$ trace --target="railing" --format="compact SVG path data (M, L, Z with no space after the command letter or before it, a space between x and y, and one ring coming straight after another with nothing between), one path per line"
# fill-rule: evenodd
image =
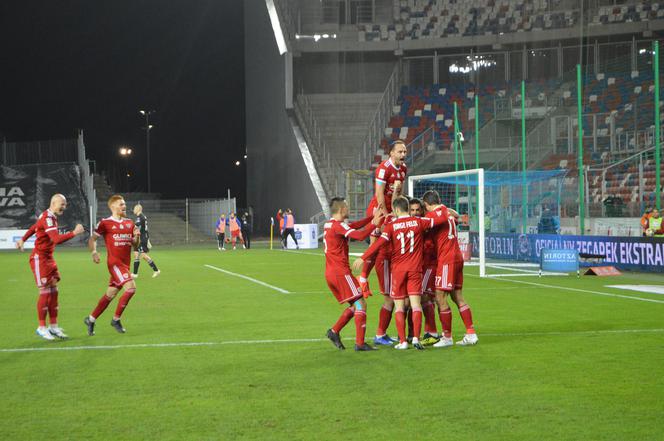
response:
M77 149L78 163L81 173L82 182L81 184L88 203L90 221L90 225L94 225L96 223L97 213L97 201L96 192L94 188L94 179L90 169L89 162L86 157L84 140L82 131L79 131L77 139Z
M370 168L373 161L373 157L380 144L392 113L392 108L396 102L399 96L402 83L402 66L401 61L398 61L395 66L389 79L387 85L369 125L368 132L363 142L361 151L355 166L356 170Z

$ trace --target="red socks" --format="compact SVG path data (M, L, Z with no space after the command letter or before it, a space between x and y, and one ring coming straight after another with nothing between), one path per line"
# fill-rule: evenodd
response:
M400 343L406 342L405 319L405 311L395 311L395 320L398 334Z
M355 341L356 345L360 346L364 345L365 341L366 325L366 318L367 318L365 310L356 310L354 313L356 332L356 339Z
M443 335L446 338L451 338L452 334L452 313L450 308L448 308L443 310L439 310L439 318L441 323Z
M58 303L58 295L59 293L57 287L52 287L50 290L49 300L48 303L48 307L49 323L52 325L57 325L57 319L59 306Z
M336 333L339 334L340 332L346 325L354 315L354 310L350 307L344 310L341 315L337 321L331 329ZM366 321L366 316L365 319Z
M91 314L92 317L96 319L105 311L112 299L110 299L104 294L99 301L98 304L94 310Z
M136 291L135 289L127 289L123 294L118 302L114 316L114 320L119 320L123 312L130 300L132 298Z
M387 309L385 305L383 305L379 312L379 324L376 333L377 336L382 336L386 334L392 318L392 309Z
M474 334L475 332L473 325L472 313L469 305L465 304L459 308L459 312L466 328L466 334Z
M437 327L435 319L435 307L433 302L427 302L422 305L423 307L423 313L425 321L425 325L424 328L426 333L434 334L438 333Z
M37 303L38 321L40 327L46 327L46 316L48 312L49 307L50 295L50 287L46 288L41 288Z
M422 321L422 309L411 309L412 313L408 315L412 317L412 325L411 332L413 333L413 337L419 340L421 335Z

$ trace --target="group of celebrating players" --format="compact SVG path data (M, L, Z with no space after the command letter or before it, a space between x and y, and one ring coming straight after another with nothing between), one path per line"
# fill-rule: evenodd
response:
M379 321L374 345L394 345L394 349L408 349L410 344L421 351L425 346L446 347L454 345L452 334L452 315L448 297L456 304L466 329L465 336L456 343L463 346L476 344L478 340L473 324L472 313L462 294L464 260L457 240L457 225L458 213L442 204L439 194L434 190L427 191L422 198L409 200L400 194L408 170L403 162L407 151L404 142L397 141L392 145L389 158L375 170L375 194L367 210L367 217L357 222L347 223L349 207L343 198L333 198L330 204L332 218L325 224L323 238L326 261L326 276L327 284L339 303L348 305L336 322L327 332L328 339L339 349L345 349L339 332L354 318L356 330L355 351L368 351L376 349L365 341L367 313L366 298L372 295L368 282L369 273L375 267L384 301L379 314ZM348 256L350 239L363 241L368 238L372 244L353 264L354 269L362 269L359 281L353 276ZM386 333L394 312L398 341L392 338ZM438 333L435 314L436 305L443 333ZM425 333L421 336L423 320Z
M91 313L84 320L89 335L94 336L96 321L118 294L123 291L111 321L111 326L119 333L126 333L120 319L129 302L136 292L136 278L141 257L153 268L153 277L159 276L160 272L148 254L149 244L146 219L139 204L133 209L138 218L136 224L126 217L126 203L121 195L114 195L107 201L112 215L103 219L97 224L88 242L93 263L100 264L100 257L96 247L96 240L103 236L107 251L107 265L110 276L108 287ZM39 326L35 332L45 340L65 339L68 337L58 325L58 287L61 277L53 255L56 245L67 241L85 232L83 225L77 224L72 232L59 234L57 218L63 214L67 206L67 199L61 194L56 194L51 199L49 208L40 215L37 220L17 243L17 248L23 250L25 242L32 236L36 236L35 245L30 257L30 264L39 293L37 308ZM135 248L134 272L130 273L131 249ZM49 326L45 325L48 316Z

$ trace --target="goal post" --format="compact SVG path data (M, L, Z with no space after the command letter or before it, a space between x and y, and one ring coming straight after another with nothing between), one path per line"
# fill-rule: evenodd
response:
M409 197L415 197L420 198L427 190L437 190L441 197L442 203L451 208L460 207L460 215L467 216L468 221L459 222L459 235L463 237L464 232L469 243L471 232L477 234L478 238L477 242L478 246L477 252L480 277L486 277L485 232L486 228L485 217L485 191L484 168L466 170L413 176L409 176L407 188Z

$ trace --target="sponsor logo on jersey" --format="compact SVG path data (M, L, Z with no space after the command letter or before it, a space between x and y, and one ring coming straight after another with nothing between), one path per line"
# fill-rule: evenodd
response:
M48 217L46 219L46 223L48 227L52 227L53 226L53 222L52 218Z
M41 278L41 281L44 285L47 281L47 278Z
M380 179L384 179L385 175L385 171L384 169L380 169L378 175L378 176Z

